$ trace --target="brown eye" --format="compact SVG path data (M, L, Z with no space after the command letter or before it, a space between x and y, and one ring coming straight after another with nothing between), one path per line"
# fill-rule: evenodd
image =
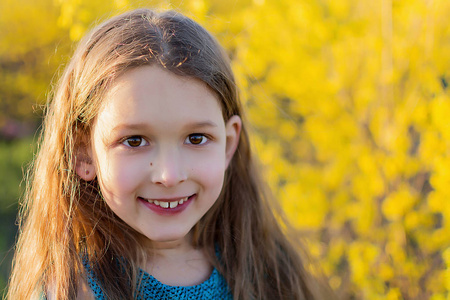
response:
M204 144L207 140L207 138L202 134L190 134L186 140L187 143L195 145L199 145Z
M130 147L139 147L144 145L145 141L142 137L138 136L132 136L134 137L127 138L124 142L124 144Z

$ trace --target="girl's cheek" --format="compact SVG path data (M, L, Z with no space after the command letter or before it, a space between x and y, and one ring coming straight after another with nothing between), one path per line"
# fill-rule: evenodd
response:
M225 173L226 167L225 159L221 156L217 156L209 160L199 160L196 164L192 166L192 171L190 175L190 178L199 182L206 186L220 191L222 187Z
M143 171L143 167L142 163L135 162L131 160L123 159L110 159L109 161L105 161L105 163L101 171L101 177L100 179L104 188L114 195L118 196L122 194L127 193L133 192L133 190L136 186L138 182L139 177L141 177L141 181L144 176Z

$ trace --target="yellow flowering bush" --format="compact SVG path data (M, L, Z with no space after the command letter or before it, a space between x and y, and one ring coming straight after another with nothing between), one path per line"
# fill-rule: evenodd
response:
M447 19L450 15L450 3L446 1L287 1L256 2L241 12L245 24L230 47L236 51L233 62L246 99L250 119L256 128L254 139L262 161L270 167L267 176L293 224L306 233L311 253L318 258L330 280L330 285L343 295L364 299L446 299L450 298L448 273L450 237L448 191L450 176L449 144L450 140L450 98L448 85L450 78L450 32Z
M160 1L114 0L45 0L48 5L59 10L58 16L44 22L53 22L52 36L63 31L71 41L77 41L93 22L134 7L145 6L177 9L193 17L214 33L230 54L249 120L253 127L252 140L259 158L266 167L266 177L293 225L303 232L311 255L319 261L332 286L339 294L357 299L450 299L450 188L450 111L450 0L377 0L373 1L337 0L252 0L226 2L218 0ZM0 46L6 37L0 36ZM17 46L27 47L26 42Z

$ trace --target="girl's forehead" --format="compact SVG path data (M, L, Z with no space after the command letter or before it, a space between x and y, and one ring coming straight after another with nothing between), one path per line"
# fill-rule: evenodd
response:
M156 123L169 125L184 122L204 122L223 123L222 109L216 94L203 82L194 78L176 75L158 66L143 66L128 71L117 78L105 96L104 102L97 117L99 121L131 123Z
M107 92L106 98L119 97L139 97L145 94L148 98L153 97L163 97L172 94L172 96L178 95L181 98L185 98L188 96L196 96L199 100L204 97L215 98L216 102L220 105L219 100L215 92L204 82L197 78L177 75L157 65L148 65L135 68L125 72L116 78ZM190 97L190 99L195 101L195 97Z

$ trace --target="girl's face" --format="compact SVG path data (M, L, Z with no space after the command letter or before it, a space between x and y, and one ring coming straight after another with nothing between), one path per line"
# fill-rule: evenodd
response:
M156 243L184 239L191 229L217 200L222 188L225 171L237 146L241 125L240 117L234 116L225 124L222 114L221 107L215 94L200 80L175 75L157 66L144 66L132 70L119 77L106 96L105 103L96 118L92 134L91 147L88 151L92 158L92 164L85 163L77 167L77 172L82 178L89 180L97 176L104 199L112 210L124 221L137 231Z

